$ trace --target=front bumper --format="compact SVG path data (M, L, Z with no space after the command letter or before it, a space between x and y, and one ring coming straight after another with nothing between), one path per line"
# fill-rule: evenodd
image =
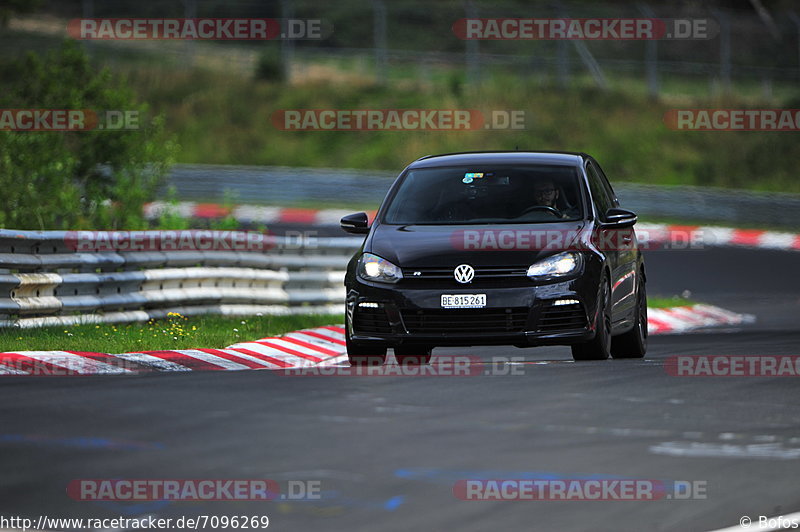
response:
M594 316L597 285L584 278L578 278L567 281L547 284L497 288L481 287L410 288L367 283L357 280L348 287L346 306L348 330L351 340L358 342L380 343L389 346L407 344L424 344L430 346L513 345L523 347L541 345L566 345L588 341L594 337ZM441 294L476 294L487 294L487 306L479 309L441 309ZM577 300L578 303L554 304L566 300Z

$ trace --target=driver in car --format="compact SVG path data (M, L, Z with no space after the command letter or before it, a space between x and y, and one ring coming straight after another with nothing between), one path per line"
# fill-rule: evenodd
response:
M559 205L560 190L555 185L553 181L549 180L542 180L535 182L533 190L533 194L536 206L552 210L553 214L563 219L569 218L575 215L574 209L567 205L563 206Z
M534 186L533 194L537 205L539 205L553 208L558 210L557 203L556 203L560 193L559 189L556 189L552 181L538 181Z

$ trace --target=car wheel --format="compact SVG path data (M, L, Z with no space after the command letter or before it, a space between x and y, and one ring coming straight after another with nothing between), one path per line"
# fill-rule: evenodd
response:
M429 364L432 356L432 347L426 346L412 346L398 346L394 348L395 357L399 365L425 365Z
M379 366L385 363L387 348L384 346L380 346L370 343L362 343L354 342L350 337L350 332L349 319L345 326L345 341L348 358L351 366Z
M645 355L647 348L648 327L647 314L647 304L646 289L644 283L640 283L637 292L637 304L635 314L636 325L630 331L619 336L613 338L611 353L614 358L641 358Z
M596 332L595 336L591 341L571 346L572 353L574 360L578 361L591 360L602 360L606 359L610 356L611 346L611 294L608 282L605 274L601 281L601 287L598 296L598 304L600 308L597 315Z

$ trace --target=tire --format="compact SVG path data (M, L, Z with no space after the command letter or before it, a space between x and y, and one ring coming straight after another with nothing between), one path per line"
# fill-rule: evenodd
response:
M616 359L633 358L641 358L645 355L647 348L648 327L647 326L647 304L646 289L644 283L640 282L637 292L637 303L635 315L636 323L631 331L613 338L611 352L612 357Z
M349 321L346 317L347 322L345 326L346 333L345 336L347 355L351 366L379 366L385 363L387 348L372 344L362 343L358 343L351 340L349 331L350 331Z
M596 318L601 322L596 324L596 332L595 336L591 341L571 346L572 353L574 361L599 360L604 360L609 358L611 350L611 303L610 305L611 294L607 276L603 275L601 282L601 287L598 296L598 304L600 308Z
M398 346L394 348L395 357L399 365L425 365L429 364L432 356L432 347L426 346L417 346L411 345L409 346Z

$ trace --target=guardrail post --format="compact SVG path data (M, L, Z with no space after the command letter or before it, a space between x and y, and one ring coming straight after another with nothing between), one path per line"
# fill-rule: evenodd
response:
M281 60L284 73L284 78L286 82L290 82L291 78L292 66L294 58L294 41L289 38L281 38ZM281 15L283 20L281 25L282 31L286 20L294 17L294 4L293 0L281 0Z
M193 66L195 53L195 43L193 39L184 39L184 48L185 52L184 65L189 67ZM185 18L190 19L197 17L197 7L196 0L183 0L184 6L184 14Z
M382 84L388 82L388 73L387 64L388 60L387 49L387 13L385 4L383 0L372 0L373 12L374 39L375 53L375 68L377 81Z
M93 0L82 0L82 17L85 19L93 18L94 14L94 4ZM87 55L92 55L93 48L93 44L92 40L83 40L83 46L86 51Z
M797 33L798 45L798 67L800 70L800 17L798 17L797 13L793 11L789 11L789 16L792 21L795 25Z
M725 94L729 93L731 89L731 75L732 71L731 56L731 25L729 15L725 12L718 10L713 10L714 14L717 18L720 28L720 80L722 89Z
M654 39L648 39L645 45L645 58L646 76L649 96L653 98L657 98L659 94L658 61L658 41ZM639 10L644 16L651 19L655 18L655 13L649 5L645 4L639 4Z
M465 39L465 47L467 78L468 85L474 86L480 83L480 72L481 68L480 59L479 41L476 39ZM464 4L466 19L474 19L479 17L477 8L471 0L467 0Z

